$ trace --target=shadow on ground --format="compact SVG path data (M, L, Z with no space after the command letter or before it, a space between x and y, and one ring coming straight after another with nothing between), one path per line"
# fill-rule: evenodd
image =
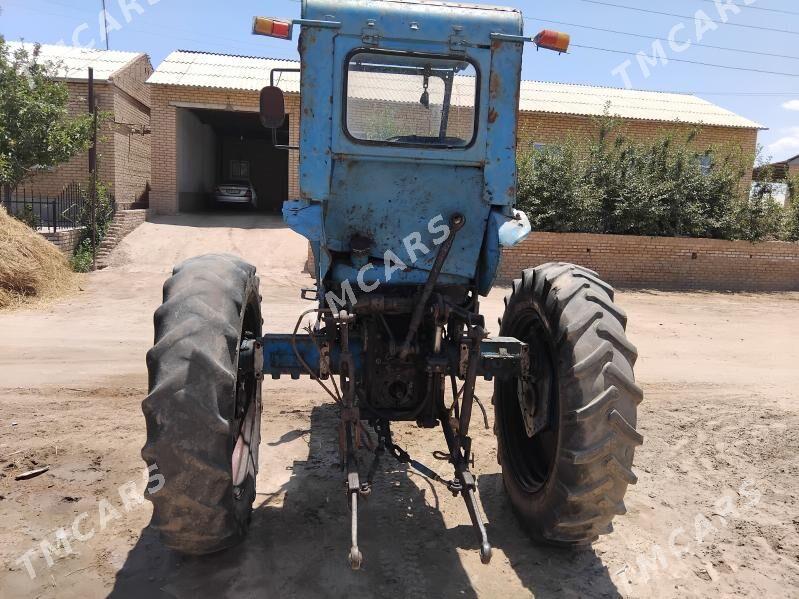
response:
M161 215L150 217L153 223L188 227L209 228L230 228L253 229L284 229L288 228L279 213L274 213L258 211L246 206L234 206L190 212L182 212L176 215Z
M501 474L479 475L478 480L482 505L488 523L488 532L494 548L504 554L524 587L537 597L619 597L620 595L605 566L593 548L574 550L538 545L532 542L524 531L515 515L504 491Z
M116 578L111 598L282 597L477 597L456 548L478 551L474 533L468 525L447 529L441 514L424 499L429 494L433 505L439 504L435 493L448 492L384 459L372 499L360 509L361 549L366 559L361 572L350 571L346 559L349 541L349 514L343 490L343 475L337 466L336 411L332 405L312 409L308 460L294 462L282 505L275 505L275 497L259 495L248 538L240 546L216 555L196 558L181 556L165 548L154 531L146 527ZM521 531L502 493L500 475L481 476L481 493L489 521L492 540L506 555L523 586L537 596L614 596L618 595L594 551L578 553L535 548ZM494 566L504 559L495 552L495 564L472 574L481 578L502 575ZM510 587L499 579L493 588Z

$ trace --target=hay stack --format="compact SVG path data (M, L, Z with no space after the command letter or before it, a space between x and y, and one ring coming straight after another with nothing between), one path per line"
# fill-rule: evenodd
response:
M76 276L72 271L65 256L53 245L23 223L7 214L6 209L0 206L0 309L20 305L35 299L53 299L75 289L77 284Z

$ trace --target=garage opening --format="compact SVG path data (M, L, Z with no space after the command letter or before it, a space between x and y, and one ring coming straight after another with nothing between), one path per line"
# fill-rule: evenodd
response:
M288 198L288 152L274 148L272 132L262 126L257 113L205 109L178 108L176 125L177 143L177 184L179 210L183 212L214 210L255 210L268 213L279 213L283 204ZM284 125L277 133L277 144L288 144L289 119L288 114Z

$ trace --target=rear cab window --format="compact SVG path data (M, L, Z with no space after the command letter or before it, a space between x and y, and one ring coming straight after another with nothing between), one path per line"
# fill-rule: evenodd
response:
M477 133L476 117L478 110L479 72L473 63L460 57L368 50L355 50L348 58L345 76L345 132L349 138L362 143L372 144L434 148L466 148L472 145Z

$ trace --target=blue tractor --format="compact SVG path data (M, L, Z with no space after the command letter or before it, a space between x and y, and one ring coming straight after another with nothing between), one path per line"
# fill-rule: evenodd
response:
M635 482L632 454L643 438L636 430L636 411L643 394L634 381L635 347L625 338L626 314L613 302L614 290L590 270L566 263L549 263L525 270L512 286L497 336L489 336L478 305L494 284L503 251L531 233L528 218L516 208L516 134L523 46L530 41L540 47L565 52L569 37L551 31L525 38L521 13L512 9L405 0L302 0L302 18L290 21L256 17L253 32L291 40L296 25L300 28L301 126L298 150L300 197L284 204L285 223L311 242L316 286L302 294L318 300L289 334L264 334L256 268L231 255L203 255L178 265L164 287L164 302L155 315L155 344L148 354L149 394L142 404L148 431L142 457L165 477L163 488L148 497L154 503L153 523L167 546L192 555L214 552L238 543L248 527L256 490L263 376L310 376L339 407L339 447L351 514L350 566L361 566L357 527L358 499L371 493L380 458L392 456L463 497L486 564L492 552L476 495L470 428L478 376L494 382L494 421L504 485L519 519L535 540L567 546L582 546L611 531L613 517L623 513L626 487ZM393 441L390 424L398 420L442 429L452 476L449 480L414 459ZM279 128L286 117L282 90L272 85L261 93L261 119L266 128ZM302 333L299 326L310 316L312 322Z

